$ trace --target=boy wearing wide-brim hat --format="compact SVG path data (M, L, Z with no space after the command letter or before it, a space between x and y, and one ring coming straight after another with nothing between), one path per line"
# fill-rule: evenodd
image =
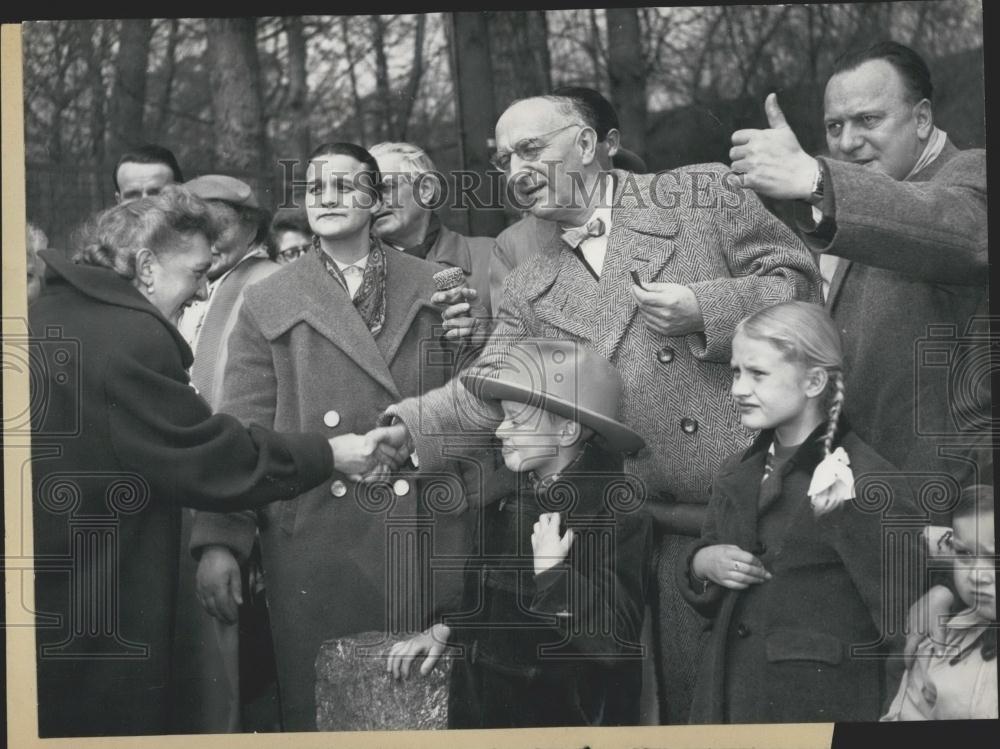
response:
M623 474L623 455L643 448L644 439L616 419L623 386L615 368L597 353L579 342L551 339L520 341L491 374L462 376L462 383L480 398L498 402L505 416L497 431L506 465L519 475L514 492L483 508L476 552L467 564L463 608L424 633L394 647L388 669L405 676L414 657L428 652L420 672L427 674L448 642L463 647L451 670L448 727L471 728L638 724L642 653L639 643L645 593L645 564L651 549L651 523L643 507L643 489Z

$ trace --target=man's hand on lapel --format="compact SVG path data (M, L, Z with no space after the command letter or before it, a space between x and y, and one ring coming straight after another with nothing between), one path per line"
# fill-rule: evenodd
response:
M647 284L645 289L632 285L632 293L638 305L638 311L645 324L658 333L667 336L679 336L704 331L704 322L696 296L690 288L681 284L652 282Z
M778 105L775 93L770 93L765 100L765 108L769 129L745 129L736 131L732 136L733 147L730 152L731 169L742 176L743 186L774 199L810 200L819 166L817 161L803 150Z

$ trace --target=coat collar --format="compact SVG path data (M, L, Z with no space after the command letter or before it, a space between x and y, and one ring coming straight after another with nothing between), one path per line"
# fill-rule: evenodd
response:
M470 249L468 243L463 236L453 231L441 224L437 239L427 254L426 260L435 262L450 266L460 267L467 276L472 273L472 261Z
M560 275L576 272L570 266L580 263L558 233L551 236L534 259L530 274L525 274L523 292L526 301L532 304L540 319L579 338L590 340L604 357L612 357L637 309L631 297L631 271L636 270L642 280L648 281L657 276L673 252L672 240L679 228L677 212L651 200L650 178L621 170L611 170L615 185L611 224L604 264L598 286L597 310L601 310L600 320L590 320L566 313L565 298L540 299L552 289ZM577 292L572 288L568 288L567 294Z
M427 273L415 272L424 268L425 262L391 250L386 252L387 313L383 328L378 337L374 338L355 309L345 289L333 280L323 267L321 258L313 250L267 279L267 291L268 303L257 305L255 316L265 337L272 340L303 320L318 333L333 343L396 398L402 399L389 367L403 340L412 321L424 306L431 307L429 299L433 291Z
M797 449L788 460L788 465L796 464L803 465L816 464L822 457L822 445L828 423L824 421L799 445ZM774 438L774 429L761 430L751 444L744 452L740 462L745 462L757 454L768 450ZM845 436L850 430L850 426L843 412L839 418L832 445L833 448L839 446Z
M774 437L774 431L769 429L761 431L741 456L739 461L721 470L718 474L716 480L720 490L726 495L744 497L751 493L754 498L758 497L768 449ZM780 475L785 476L797 467L812 471L822 458L822 445L827 425L825 421L817 427L780 468ZM843 413L838 421L838 426L834 436L833 447L838 446L851 429ZM755 502L751 508L755 517L758 510Z
M573 485L575 499L570 514L577 515L605 511L611 508L606 501L607 492L612 483L622 480L623 459L620 454L607 450L592 440L586 443L572 463L556 474L540 478L532 471L521 475L519 496L537 504L542 511L555 511L544 509L550 505L563 505L566 500L566 482ZM547 496L551 490L552 497Z
M189 346L173 324L128 281L110 269L71 262L59 251L49 249L39 251L39 256L45 261L47 283L62 281L71 286L79 292L102 303L131 309L151 315L162 323L178 345L181 355L184 368L189 368L193 361L193 355Z
M948 138L940 154L930 163L909 181L917 183L931 180L943 169L945 165L961 151ZM825 306L829 309L833 306L842 288L846 277L853 265L853 261L844 258L840 258L830 285Z

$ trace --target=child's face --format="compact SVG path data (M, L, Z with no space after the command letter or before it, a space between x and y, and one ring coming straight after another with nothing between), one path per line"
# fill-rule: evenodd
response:
M810 401L812 379L807 368L800 363L789 360L782 352L769 342L750 337L740 333L733 338L731 359L732 377L731 392L740 413L742 424L752 430L772 429L790 424L801 418Z
M995 553L994 514L990 512L978 516L974 513L961 516L953 519L952 550L955 554L954 567L954 579L957 593L966 605L975 609L983 620L996 620Z
M504 415L504 419L496 430L497 437L501 439L504 462L510 470L517 472L533 470L541 470L558 456L560 440L558 427L552 414L539 408L515 401L502 400L501 405Z

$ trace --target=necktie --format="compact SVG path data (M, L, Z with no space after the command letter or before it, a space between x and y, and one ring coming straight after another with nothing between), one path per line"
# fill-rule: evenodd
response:
M603 220L599 218L593 218L582 226L569 229L565 231L561 234L561 238L571 247L575 249L584 241L591 237L597 237L603 235L606 230Z

